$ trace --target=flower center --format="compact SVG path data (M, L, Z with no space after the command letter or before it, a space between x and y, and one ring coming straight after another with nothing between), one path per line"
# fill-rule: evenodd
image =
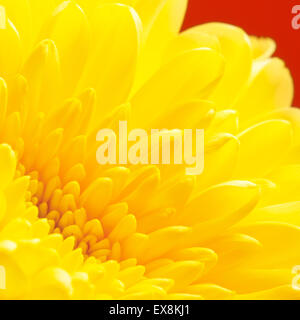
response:
M87 216L86 209L81 206L79 201L80 193L80 187L77 181L72 181L67 183L62 187L58 175L46 182L44 182L38 171L32 171L27 173L25 167L19 163L17 170L17 176L29 175L30 179L29 188L26 195L26 200L29 206L36 205L39 213L39 218L46 218L50 226L50 233L61 233L64 238L72 236L75 238L75 247L82 249L82 253L86 258L92 256L103 262L109 259L119 260L116 251L120 251L119 244L114 243L108 238L99 219L88 220Z

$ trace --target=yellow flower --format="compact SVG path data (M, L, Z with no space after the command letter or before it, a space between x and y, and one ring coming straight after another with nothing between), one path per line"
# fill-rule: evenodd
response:
M0 77L0 264L6 272L6 290L0 290L0 297L4 299L300 299L300 292L293 288L293 267L300 264L300 196L300 112L292 107L293 87L291 76L281 60L271 57L276 47L272 40L249 37L241 28L219 23L210 23L179 33L187 4L185 0L124 0L121 5L108 0L87 0L69 1L0 0ZM205 169L201 176L187 176L182 166L100 166L96 161L96 132L102 128L118 129L119 120L128 120L132 128L205 128Z

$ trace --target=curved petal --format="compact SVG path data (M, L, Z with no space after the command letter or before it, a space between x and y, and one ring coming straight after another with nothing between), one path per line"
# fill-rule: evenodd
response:
M179 215L177 223L190 226L208 221L218 220L230 215L239 210L247 204L251 202L258 197L259 191L258 187L256 185L249 182L239 181L232 181L212 187L204 191L197 196L190 200L184 208L182 213Z
M291 146L292 142L292 131L291 124L284 120L272 120L268 121L262 122L250 128L238 135L240 142L240 156L238 165L235 173L235 177L242 178L262 177L268 173L286 157Z
M134 87L134 92L140 88L159 68L166 48L168 44L178 33L181 27L187 6L187 0L157 0L147 1L139 0L136 6L137 11L142 18L143 25L145 29L144 42L145 40L138 67L137 76Z
M261 113L265 113L277 109L289 107L291 105L294 93L293 82L290 72L285 66L283 61L277 58L274 58L266 60L258 61L253 63L252 72L248 86L244 93L239 98L234 107L240 112L241 121L247 120L251 117L253 117Z
M300 227L299 227L290 223L278 222L274 221L266 221L249 223L244 225L233 227L234 232L244 233L254 238L262 244L262 250L252 257L247 260L247 265L253 268L262 268L264 269L277 267L277 269L282 268L289 268L290 272L295 265L299 264L300 254L298 249L300 244Z
M274 40L270 38L264 38L260 37L250 36L253 52L253 58L256 60L263 60L268 58L272 56L276 49L276 44Z
M245 294L236 295L234 299L241 300L299 300L300 298L300 291L292 288L292 285L285 285L266 290L251 293Z
M235 136L228 134L221 133L211 137L205 144L204 166L204 170L202 174L197 178L197 182L196 184L197 190L201 190L215 184L223 182L231 178L236 167L239 155L239 151L240 145L239 140Z
M160 110L173 104L181 103L189 100L203 98L215 88L215 82L221 77L223 70L223 59L218 53L210 49L195 49L184 53L178 56L160 69L135 95L132 100L133 119L137 124L146 119L150 120L156 117Z
M43 27L39 36L40 40L49 39L53 40L58 50L64 83L64 96L69 97L71 94L81 75L88 53L90 32L87 18L79 6L72 2L66 1L56 8L51 17Z
M98 99L98 105L95 120L99 121L100 115L112 110L112 107L115 107L125 102L131 89L135 74L138 52L139 52L141 23L139 18L135 11L130 7L119 4L106 4L98 7L94 13L92 21L92 29L93 33L91 53L89 57L81 79L77 89L79 92L89 87L95 88Z
M5 8L1 6L2 10L0 12L0 43L4 44L0 52L0 74L2 77L6 77L14 75L18 72L21 66L22 54L21 47L21 43L19 34L12 22L8 19Z
M43 40L35 49L25 64L22 72L28 80L28 102L30 105L29 112L32 117L37 112L48 112L56 105L61 95L61 74L59 58L56 46L52 40Z
M224 75L217 87L216 91L214 91L210 98L214 101L219 109L226 109L231 107L235 102L240 91L244 88L248 81L250 75L252 62L252 50L250 40L247 34L240 28L230 25L222 23L210 23L202 25L193 28L198 31L204 32L217 37L220 43L222 53L226 62Z
M32 38L32 34L33 30L31 9L28 0L1 0L0 5L5 7L7 13L19 34L20 38L22 44L23 52L27 53L29 49L31 49L33 39Z

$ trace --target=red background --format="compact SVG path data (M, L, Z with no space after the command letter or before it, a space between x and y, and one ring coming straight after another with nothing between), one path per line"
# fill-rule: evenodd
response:
M296 4L300 5L300 0L214 0L189 0L189 6L184 26L186 28L199 24L208 22L217 21L224 22L240 26L250 35L269 37L273 38L277 43L277 49L275 55L285 60L286 64L291 71L295 85L295 94L294 105L300 107L300 29L296 30L293 29L291 23L293 17L292 8Z

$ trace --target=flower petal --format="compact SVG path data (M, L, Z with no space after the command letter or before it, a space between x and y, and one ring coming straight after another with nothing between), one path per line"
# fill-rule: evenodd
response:
M276 49L276 44L274 40L270 38L261 38L253 36L250 36L250 38L253 50L253 58L256 60L263 60L268 58L272 56Z
M241 178L262 177L268 173L286 157L292 142L292 128L290 123L284 120L271 120L257 124L238 135L240 142L240 156L235 176Z
M145 33L146 42L143 48L139 62L136 81L133 92L136 92L159 68L165 50L168 44L178 33L181 28L187 6L187 0L158 0L146 1L140 0L136 6L138 14L141 16Z
M21 64L21 57L22 59L21 50L21 43L20 39L19 34L12 22L7 17L4 7L1 8L4 9L0 11L0 20L2 21L0 27L0 43L4 44L0 53L0 74L2 77L6 77L14 75L19 71Z
M52 109L58 101L61 94L61 75L59 59L57 49L53 41L49 40L43 40L36 48L25 64L23 71L24 76L29 80L28 84L30 109L29 107L30 116L35 114L37 110L45 112Z
M160 69L136 94L132 99L133 121L140 123L145 119L151 120L155 118L160 110L174 104L178 104L193 99L202 98L212 91L215 83L221 77L223 70L223 61L221 56L216 52L210 49L195 49L184 53L178 56Z
M89 46L89 36L90 38L88 21L84 13L78 5L73 2L65 1L57 8L56 8L48 22L44 25L41 33L39 37L41 40L45 39L49 39L53 40L57 48L59 54L60 62L64 84L64 96L69 97L77 84L87 58Z
M5 189L12 180L14 176L16 168L16 158L15 154L11 148L10 146L3 144L1 145L0 146L0 168L1 172L0 177L1 175L0 184L0 189Z
M224 75L217 87L217 88L210 97L216 104L219 109L224 109L232 106L236 100L239 93L247 83L250 74L252 62L252 50L250 40L247 34L242 29L223 23L209 23L195 27L196 31L204 32L217 37L220 43L222 53L226 62L225 67Z
M81 80L78 87L78 91L91 87L95 88L98 96L98 107L95 117L99 122L100 114L106 113L116 106L126 101L128 95L132 85L135 73L138 51L139 51L141 22L136 12L130 7L119 4L106 4L98 7L95 12L92 22L93 30L93 44L90 55Z
M239 98L234 107L240 112L241 120L242 121L246 120L261 113L265 113L277 109L289 107L291 105L294 93L293 82L290 72L285 66L283 61L277 58L267 59L269 60L258 61L253 63L252 72L248 86L244 93Z
M243 208L247 211L246 208L251 207L257 200L259 192L258 187L254 184L244 181L232 181L209 188L193 198L184 208L180 216L176 222L182 224L190 226L208 221L211 221L221 219L237 212Z

